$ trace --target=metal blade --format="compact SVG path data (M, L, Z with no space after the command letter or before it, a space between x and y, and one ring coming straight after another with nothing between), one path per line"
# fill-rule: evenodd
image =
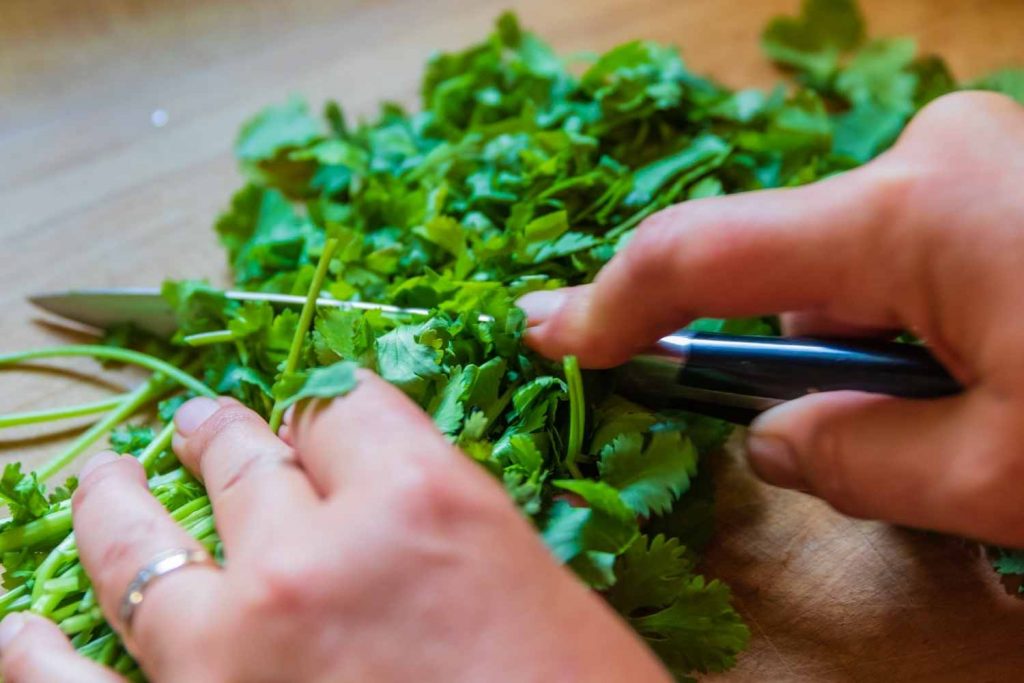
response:
M177 328L174 312L162 296L159 288L140 288L86 289L47 293L30 296L29 301L39 308L67 319L98 329L106 329L119 323L130 323L142 329L161 336L171 336ZM378 303L339 300L328 297L317 298L317 307L333 307L357 310L377 310L386 314L417 317L429 315L429 310L417 308L404 308ZM302 296L257 292L229 291L224 293L227 298L240 301L263 301L280 306L302 306L306 299Z
M147 331L163 336L171 336L177 327L173 310L161 296L159 288L115 288L105 289L73 290L47 293L30 296L29 301L39 308L67 319L102 330L120 323L131 323Z

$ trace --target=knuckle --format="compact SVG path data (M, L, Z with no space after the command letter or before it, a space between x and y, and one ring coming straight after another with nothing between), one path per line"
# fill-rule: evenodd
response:
M402 527L433 535L452 535L455 530L470 524L478 525L492 522L503 510L502 504L505 500L496 487L486 486L486 482L477 482L459 472L428 466L409 467L402 476L396 479L391 488L392 508L397 516L396 520Z
M252 569L251 579L244 593L245 612L254 618L275 617L296 613L303 613L317 601L319 588L333 583L329 572L319 569L316 564L305 559L296 560L290 553L276 553L271 556L262 558Z
M690 209L684 205L676 205L663 210L649 217L638 226L629 244L619 255L620 266L627 281L636 283L657 280L668 274L672 267L672 257L678 250L677 226L685 222L685 215Z
M115 584L123 574L125 568L134 569L139 561L139 548L146 547L147 542L157 534L160 526L156 518L145 517L125 524L116 537L111 539L102 550L96 571L98 584L109 590L115 590L125 588Z

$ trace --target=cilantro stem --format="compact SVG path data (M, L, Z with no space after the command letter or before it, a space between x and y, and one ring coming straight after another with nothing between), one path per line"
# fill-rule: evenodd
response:
M316 302L326 277L331 259L339 241L333 237L326 240L313 277L311 281L284 367L280 376L284 376L294 372L297 368L303 342L310 327L316 307ZM269 422L271 430L276 432L281 424L285 407L283 400L277 400L273 408Z
M204 384L180 369L154 356L127 349L96 345L71 345L37 349L0 355L0 367L44 358L82 356L111 360L140 366L165 375L199 394L213 398L217 395Z
M170 446L174 432L174 423L169 421L162 429L139 454L137 458L148 472L161 454Z
M155 375L125 396L118 407L91 427L70 445L36 470L36 474L41 481L45 481L61 470L108 432L135 413L144 405L166 390L166 381L161 375Z
M189 335L184 337L183 341L191 347L197 347L234 341L236 337L235 333L229 330L217 330Z
M0 429L90 415L117 408L128 394L123 394L118 396L87 403L53 409L0 415Z
M566 467L574 478L579 479L583 476L577 465L577 461L582 449L585 421L585 409L582 377L577 358L571 355L563 358L563 368L567 383L570 409L570 420L568 446L565 461Z
M45 589L46 582L55 575L57 571L64 562L76 560L78 555L74 534L70 533L54 548L40 564L36 570L33 577L35 582L32 591L33 610L45 615L56 605L47 604L51 601L46 600Z
M29 548L58 539L72 529L72 514L70 503L65 501L59 509L44 516L26 523L20 526L13 526L0 533L0 553L10 552L20 548Z

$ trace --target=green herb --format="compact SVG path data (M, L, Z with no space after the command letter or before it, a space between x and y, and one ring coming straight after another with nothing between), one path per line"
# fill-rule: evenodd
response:
M168 341L117 329L101 346L66 347L0 356L0 365L69 354L136 364L156 374L130 394L80 406L2 417L0 427L105 413L94 426L38 474L7 466L0 491L13 516L0 526L0 551L8 593L0 598L0 614L29 607L58 621L80 651L138 679L141 675L102 618L70 537L69 484L47 497L41 483L106 434L115 449L143 461L154 493L179 523L219 556L220 550L206 493L169 452L172 412L188 395L230 394L278 424L284 409L301 400L341 395L355 388L357 367L372 369L417 401L449 439L500 481L560 561L609 599L680 680L730 666L749 638L724 585L696 574L696 559L712 533L713 489L704 462L729 434L729 424L689 414L661 415L615 395L605 373L581 372L573 357L552 363L529 352L522 343L523 315L512 303L526 292L589 282L625 243L642 218L674 202L764 188L800 185L852 168L887 148L917 108L958 86L939 58L917 56L913 40L867 40L863 20L853 0L807 0L800 16L777 18L765 30L762 43L769 56L796 74L793 93L731 90L690 72L674 50L646 41L629 42L595 58L577 78L547 46L506 13L486 40L461 52L437 55L427 64L422 85L422 110L411 114L390 103L371 121L352 125L335 102L319 118L299 98L261 112L244 125L234 146L246 181L214 225L240 288L305 296L301 311L231 300L204 282L168 282L163 293L177 314L179 331ZM425 317L314 307L320 295L424 309ZM774 319L698 320L693 328L743 334L773 334ZM1005 70L974 84L1022 97L1021 72ZM161 428L137 427L141 407L167 393L158 410ZM1021 573L1019 554L993 550L999 571Z

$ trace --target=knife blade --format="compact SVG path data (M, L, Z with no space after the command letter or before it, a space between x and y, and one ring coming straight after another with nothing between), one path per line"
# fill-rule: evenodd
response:
M162 336L171 336L177 329L174 311L159 289L154 287L127 287L119 288L76 289L31 295L27 300L40 309L99 331L123 323L129 322L146 331ZM420 308L405 308L379 303L341 300L323 296L317 299L317 307L331 307L352 310L377 310L387 314L407 316L427 316L430 311ZM228 290L223 293L228 299L238 301L262 301L281 306L303 306L306 297L285 294Z
M926 347L914 344L726 335L682 330L660 340L651 348L613 371L614 389L626 397L650 407L687 410L745 425L771 406L811 393L841 390L857 390L910 398L934 398L959 393L964 388L934 358ZM177 329L174 312L157 288L73 289L31 296L29 300L39 308L98 330L126 321L158 335L169 336ZM430 310L320 297L317 306L359 310L374 310L395 316L426 317ZM302 306L306 297L258 292L226 291L224 296L235 301L265 301L278 306Z

